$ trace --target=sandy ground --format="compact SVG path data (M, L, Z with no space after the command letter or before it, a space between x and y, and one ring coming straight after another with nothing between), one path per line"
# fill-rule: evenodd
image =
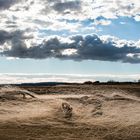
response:
M5 87L0 89L0 140L140 140L140 98L138 95L129 93L124 90L114 89L116 90L106 90L103 88L99 90L97 89L93 89L92 86L87 87L82 85L77 87L78 91L74 92L74 88L70 86L65 89L62 85L61 89L56 87L51 87L52 92L48 94L43 95L38 95L28 90L15 87ZM62 108L62 103L67 103L73 108L72 112L72 116L68 118L65 117L65 113ZM32 98L28 96L24 100L19 92L35 94L36 98ZM77 93L79 90L79 94Z

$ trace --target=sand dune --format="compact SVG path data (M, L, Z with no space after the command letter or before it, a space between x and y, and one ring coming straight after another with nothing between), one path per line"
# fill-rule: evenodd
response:
M79 94L72 92L70 87L68 93L70 94L63 93L63 87L62 94L55 95L57 94L38 95L33 92L26 89L22 89L18 87L4 87L0 89L0 140L64 140L62 139L71 140L129 140L140 140L140 98L134 94L130 94L123 90L118 90L112 91L105 93L105 91L101 92L97 92L97 89L93 94L93 90L91 87L85 88L85 93ZM72 116L69 118L65 118L65 114L62 109L62 103L67 103L73 108L72 112ZM26 100L20 93L24 93L27 94ZM28 93L35 96L37 98L33 98L30 96L28 96ZM82 90L83 92L83 88L81 85Z

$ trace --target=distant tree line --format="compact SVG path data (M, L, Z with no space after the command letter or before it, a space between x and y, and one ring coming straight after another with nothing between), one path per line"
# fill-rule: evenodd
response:
M113 80L110 80L106 82L94 81L86 81L82 84L92 85L93 84L136 84L136 83L140 84L140 78L139 80L131 82L132 81L121 82Z

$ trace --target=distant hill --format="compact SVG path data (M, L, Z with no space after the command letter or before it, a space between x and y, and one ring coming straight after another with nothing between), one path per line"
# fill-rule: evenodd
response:
M19 86L50 86L65 85L123 85L136 84L140 85L140 82L122 82L110 81L104 82L96 81L94 82L90 81L86 81L82 83L74 83L60 82L44 82L32 83L28 83L14 84L1 84L0 86L8 85Z
M40 82L38 83L28 83L14 84L1 84L0 86L7 85L21 86L51 86L64 85L74 85L72 84L78 85L78 83L74 83L60 82Z
M23 83L19 85L24 86L50 86L63 85L70 85L74 83L59 82L41 82L39 83Z

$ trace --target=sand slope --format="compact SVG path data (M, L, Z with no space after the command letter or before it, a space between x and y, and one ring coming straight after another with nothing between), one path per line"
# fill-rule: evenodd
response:
M105 93L104 91L96 92L90 87L84 90L85 93L79 94L71 92L71 86L69 89L68 94L61 92L64 94L37 95L30 91L17 88L9 87L5 87L0 89L0 140L140 140L140 99L139 97L121 90L110 91ZM65 118L65 115L62 109L62 103L66 103L70 104L73 109L71 118ZM30 93L35 95L38 98L32 98L29 96L24 100L20 92ZM83 88L81 85L82 90L83 92Z

